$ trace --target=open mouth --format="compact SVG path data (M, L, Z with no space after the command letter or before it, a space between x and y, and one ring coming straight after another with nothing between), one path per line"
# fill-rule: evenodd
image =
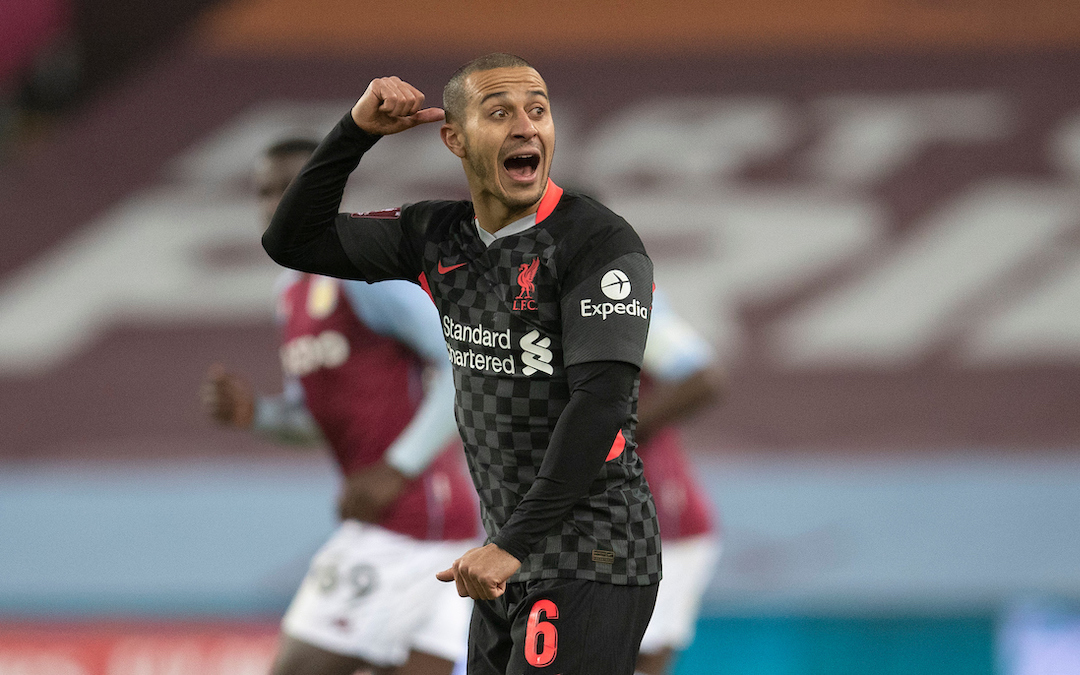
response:
M503 161L504 167L510 176L514 179L520 181L530 181L535 177L540 161L539 153L529 152L512 155Z

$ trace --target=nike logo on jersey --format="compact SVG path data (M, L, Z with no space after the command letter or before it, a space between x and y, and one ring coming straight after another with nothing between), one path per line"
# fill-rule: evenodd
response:
M437 270L439 274L444 275L449 272L453 270L468 264L469 263L461 263L453 265L448 266L444 266L440 260L437 265Z

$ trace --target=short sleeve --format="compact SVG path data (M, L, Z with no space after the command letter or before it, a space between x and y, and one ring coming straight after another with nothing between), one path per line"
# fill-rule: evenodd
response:
M354 310L370 328L381 334L393 337L407 345L425 359L448 367L446 347L441 330L438 312L431 300L417 285L398 280L390 280L371 284L353 281L343 282L342 287Z
M623 361L641 368L647 338L652 301L653 281L652 263L646 255L637 250L616 257L612 260L595 268L561 298L564 362L565 366L594 361Z
M653 299L653 309L650 322L648 341L645 351L643 369L652 376L663 381L679 381L707 368L715 361L715 354L711 345L683 319L676 314L665 296L660 289L655 289Z

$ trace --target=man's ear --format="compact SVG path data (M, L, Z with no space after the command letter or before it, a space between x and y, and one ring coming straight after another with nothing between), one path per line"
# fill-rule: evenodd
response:
M447 122L443 124L440 129L440 135L445 146L453 153L460 158L464 158L465 152L464 137L459 127L455 124Z

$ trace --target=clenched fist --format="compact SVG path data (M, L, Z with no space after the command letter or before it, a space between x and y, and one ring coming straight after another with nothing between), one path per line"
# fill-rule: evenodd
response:
M452 581L456 583L458 594L462 597L469 597L479 600L491 600L503 595L506 586L505 582L520 568L521 564L519 560L493 543L489 543L484 546L471 549L453 563L451 567L436 574L437 579L446 582Z
M442 108L422 108L425 98L419 90L395 76L372 80L367 89L352 109L352 116L355 123L363 130L373 134L386 135L397 133L421 124L441 121L446 117Z
M200 398L204 411L211 417L222 424L245 428L251 427L254 419L255 398L251 388L243 378L226 372L223 366L216 364L209 369L200 389Z

